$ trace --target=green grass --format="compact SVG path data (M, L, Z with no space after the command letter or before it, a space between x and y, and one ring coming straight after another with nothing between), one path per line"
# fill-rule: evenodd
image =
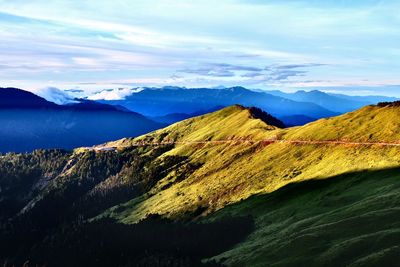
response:
M185 120L143 136L136 138L127 138L112 142L107 143L107 145L116 147L129 146L132 142L136 142L145 140L150 141L203 141L218 140L237 139L250 138L254 140L259 140L270 136L274 136L275 132L278 128L265 124L262 120L254 118L248 109L237 105L228 107L212 113Z
M228 216L239 216L250 215L256 220L256 230L247 240L232 249L214 258L230 266L396 266L400 260L400 168L374 171L363 171L345 174L323 180L311 180L299 183L291 184L271 194L253 196L246 200L226 207L205 220L215 220Z
M349 172L370 169L370 170L395 167L400 165L400 147L333 145L296 145L284 143L276 143L265 146L259 143L249 144L240 143L236 144L208 144L204 145L178 144L172 149L160 156L161 160L167 155L178 155L188 159L186 164L201 166L183 181L173 182L176 170L172 169L165 179L161 180L152 190L153 194L147 196L139 201L133 201L122 205L118 212L105 212L125 223L134 223L150 214L158 214L177 219L183 214L204 208L204 215L211 213L224 207L229 204L238 202L255 194L272 192L290 183L314 179L320 179ZM371 106L352 113L330 119L325 119L300 127L280 129L267 125L260 120L252 118L247 110L237 106L232 106L217 112L184 121L142 137L114 142L115 146L124 146L139 140L212 140L250 138L254 140L260 140L276 136L289 139L297 137L301 132L302 139L338 139L340 132L333 130L341 123L346 130L346 138L352 139L347 135L353 133L358 138L361 132L367 133L381 129L386 136L385 140L393 138L384 126L388 124L396 125L396 121L389 114L397 115L398 110L390 107L380 108ZM372 129L366 128L364 124L372 118L376 118L380 125Z
M382 107L376 106L367 106L360 109L340 116L319 120L302 127L298 127L287 130L284 135L284 139L322 140L336 140L373 141L396 141L400 140L400 108L391 106Z

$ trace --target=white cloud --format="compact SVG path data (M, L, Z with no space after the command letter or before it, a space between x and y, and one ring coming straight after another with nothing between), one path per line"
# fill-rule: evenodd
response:
M70 95L66 92L54 87L47 87L45 88L41 88L32 90L36 93L36 94L44 98L49 101L62 105L63 104L76 102L74 99L74 97Z
M129 88L119 88L117 89L106 89L89 96L88 99L93 100L120 100L122 99L136 91Z

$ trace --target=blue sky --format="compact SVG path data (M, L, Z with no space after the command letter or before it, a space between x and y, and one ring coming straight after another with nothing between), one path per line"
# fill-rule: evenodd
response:
M0 0L0 74L2 86L16 86L35 91L50 87L65 89L82 89L84 95L92 95L102 89L172 85L192 87L204 87L241 85L251 88L293 91L300 89L316 89L352 94L379 94L400 96L400 1L361 0L357 1L267 0L223 0L219 1L203 0L192 1L166 0L155 1L103 0L74 1L70 0ZM108 91L100 96L112 98L127 94L129 90Z

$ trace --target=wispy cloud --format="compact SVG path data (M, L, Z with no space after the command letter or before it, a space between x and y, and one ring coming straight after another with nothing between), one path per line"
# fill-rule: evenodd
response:
M288 70L279 70L281 71L276 71L272 72L269 76L268 74L267 77L266 81L279 81L286 80L291 77L306 76L307 71Z
M48 100L57 104L64 104L76 102L73 96L71 95L67 92L54 87L45 87L47 88L42 88L35 90L35 93L40 96Z
M224 63L216 63L212 64L205 64L201 67L195 68L187 68L179 70L177 71L183 73L195 74L204 76L223 77L232 77L236 76L236 72L244 72L242 71L251 72L258 72L262 71L262 68L254 67L250 66L236 65Z
M269 82L286 81L290 78L295 77L305 77L308 72L309 72L309 68L317 67L326 66L326 64L316 63L308 63L304 64L299 64L277 65L270 65L265 67L266 74L264 77L265 82Z
M266 83L270 82L285 81L292 77L304 77L310 71L307 69L317 67L326 66L326 64L315 63L295 64L280 65L274 64L263 67L257 67L240 65L236 65L224 63L216 63L214 64L206 64L201 67L184 69L178 71L178 72L211 77L236 77L252 79L256 79L257 81Z
M310 0L288 1L277 1L229 0L216 2L211 0L195 1L152 0L144 1L114 0L80 1L60 0L56 1L0 0L0 74L3 82L33 88L49 86L69 89L78 87L88 94L105 86L137 86L151 84L204 85L250 85L262 88L274 87L303 86L307 84L336 85L394 84L400 69L400 56L397 45L400 41L400 19L398 13L400 5L397 1L368 0L364 1L314 1Z
M276 66L272 65L273 66L268 66L265 68L270 69L282 69L286 70L291 69L305 68L314 67L324 66L328 64L314 63L308 63L306 64L298 64L280 65Z

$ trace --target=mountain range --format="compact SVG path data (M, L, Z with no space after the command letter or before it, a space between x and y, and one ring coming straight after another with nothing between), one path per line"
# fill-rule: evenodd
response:
M149 117L163 116L173 113L184 113L188 114L213 109L214 107L227 106L238 104L249 106L255 106L264 110L278 118L282 116L298 115L302 114L310 117L317 118L332 116L338 114L325 108L312 103L299 102L269 94L249 90L242 87L236 87L220 89L198 88L190 89L175 87L166 87L162 88L145 88L139 92L133 93L122 100L102 101L105 103L124 106L130 109Z
M236 104L240 104L246 106L255 106L264 110L281 120L288 126L304 125L304 124L318 119L337 115L357 109L363 106L380 102L391 101L397 100L396 98L380 96L348 96L336 94L330 94L315 90L310 92L300 91L291 94L278 91L254 91L242 87L220 88L189 88L173 87L172 86L159 88L143 88L143 90L131 94L120 100L102 101L104 103L123 106L131 110L135 111L159 121L172 123L177 121L213 111L219 108Z
M300 127L282 128L282 122L260 109L234 105L209 114L197 116L135 138L125 138L91 147L82 147L71 152L59 150L40 150L25 154L8 154L0 157L1 217L0 238L5 241L0 244L1 259L21 265L28 259L33 264L46 264L50 266L161 266L167 265L186 266L305 266L395 266L399 260L400 207L399 194L400 185L399 168L400 109L398 102L367 106L353 112L334 117L321 119Z
M285 93L276 89L275 91L267 91L267 93L295 101L302 102L308 102L313 103L326 108L332 111L340 113L344 113L352 111L360 108L367 105L379 103L379 102L396 101L397 99L393 97L377 96L352 96L340 94L327 93L316 90L308 91L301 90L294 93Z
M355 96L336 95L315 91L307 92L301 91L291 94L279 91L257 92L240 87L216 89L188 89L176 87L164 87L162 88L145 88L141 91L133 93L122 100L104 101L93 101L85 99L74 99L70 104L58 105L27 91L14 88L0 88L0 122L3 126L0 130L0 152L24 152L42 148L56 148L71 149L82 146L88 146L125 137L134 137L182 120L209 113L230 105L237 104L248 106L256 106L276 117L287 126L303 125L319 118L324 118L354 110L367 104L394 100L394 98L378 96L359 97Z
M41 148L58 148L71 149L81 146L88 146L128 136L137 136L165 126L165 124L155 122L137 113L128 110L122 107L108 105L92 101L81 99L77 100L73 103L66 105L58 105L48 101L32 93L14 88L0 88L0 152L23 152Z

